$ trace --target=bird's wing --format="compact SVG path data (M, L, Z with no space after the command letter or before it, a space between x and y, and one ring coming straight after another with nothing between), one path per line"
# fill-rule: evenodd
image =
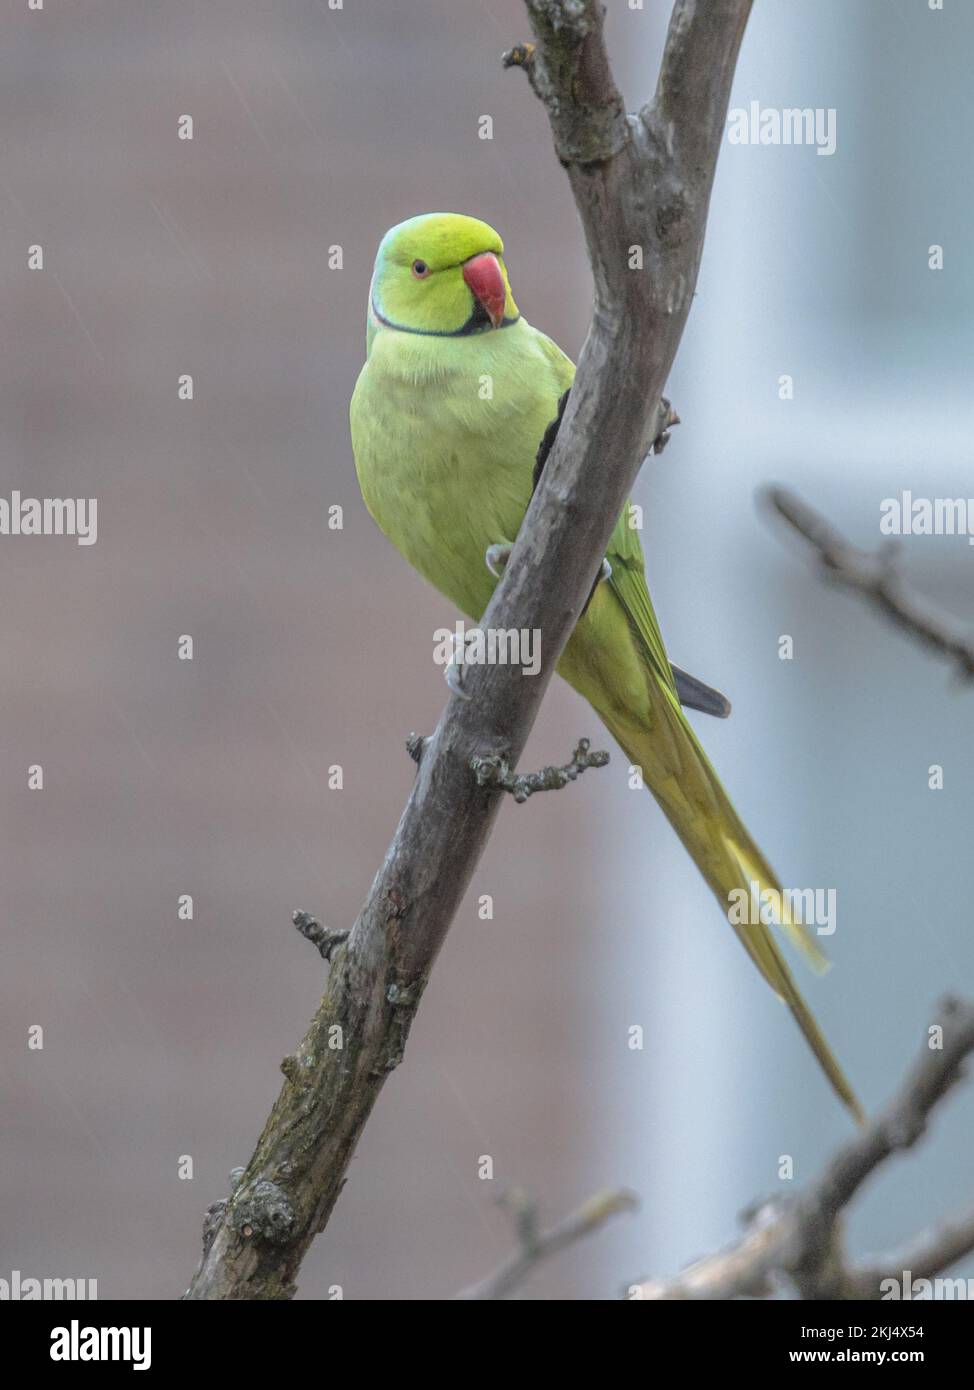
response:
M629 507L627 503L610 539L607 556L612 569L611 586L626 612L638 635L653 673L661 686L676 695L676 685L645 579L643 552L637 533L629 524Z
M638 634L654 673L662 686L676 694L676 687L646 583L642 548L636 531L629 524L629 507L627 503L610 539L607 556L613 571L610 583ZM575 366L563 351L546 335L534 329L538 345L551 369L559 397L571 387L575 374Z

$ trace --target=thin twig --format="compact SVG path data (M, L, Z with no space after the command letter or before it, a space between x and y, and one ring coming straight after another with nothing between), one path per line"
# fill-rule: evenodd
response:
M771 487L763 495L768 505L814 548L823 572L830 580L856 594L880 612L907 635L930 650L955 664L959 678L966 682L974 680L974 637L959 632L956 626L913 597L904 589L897 569L898 547L892 543L875 552L864 551L852 545L817 512L796 495L781 487Z
M525 68L530 64L536 46L532 43L516 44L502 55L502 64L503 68L520 67Z
M537 1207L520 1192L510 1194L505 1203L513 1215L520 1248L492 1274L456 1295L459 1300L499 1300L509 1294L527 1278L541 1262L598 1230L615 1214L638 1209L638 1199L631 1191L620 1189L599 1193L547 1232L537 1231Z
M569 763L559 767L547 766L539 771L522 774L515 773L500 755L487 755L474 758L471 763L478 785L484 787L495 787L512 794L515 802L522 803L536 792L562 789L588 768L606 766L610 760L608 751L589 752L590 740L581 738Z
M292 915L292 923L304 937L317 947L323 959L330 961L333 950L348 939L349 929L330 929L323 926L310 914L303 910L295 910Z

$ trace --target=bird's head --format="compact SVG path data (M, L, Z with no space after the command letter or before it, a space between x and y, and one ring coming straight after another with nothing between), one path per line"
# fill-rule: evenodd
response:
M505 327L518 320L519 314L511 293L503 257L503 241L489 225L470 216L434 213L414 217L391 228L380 244L370 291L369 328L387 327L425 335L462 337Z

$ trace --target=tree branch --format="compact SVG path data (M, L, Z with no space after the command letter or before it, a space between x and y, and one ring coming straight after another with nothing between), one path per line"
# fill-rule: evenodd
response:
M931 1279L942 1273L974 1250L974 1208L961 1217L945 1223L931 1232L924 1233L910 1244L850 1273L848 1298L866 1301L880 1298L883 1281L892 1278L901 1281L907 1272L915 1279Z
M598 1230L613 1216L624 1211L635 1211L638 1207L638 1201L634 1194L624 1189L598 1193L557 1225L546 1232L537 1231L537 1208L520 1193L511 1194L507 1204L511 1208L519 1240L519 1249L491 1275L455 1296L460 1300L499 1300L505 1297L526 1279L542 1261Z
M751 5L733 0L716 0L716 4L687 0L674 6L663 57L654 107L643 108L642 119L659 127L667 148L672 148L683 170L691 171L696 184L708 186L713 174L712 150L721 137L726 117L727 97L733 78L738 53Z
M416 781L389 850L347 942L337 947L321 1006L286 1070L286 1079L242 1180L211 1224L210 1242L186 1296L193 1299L283 1298L291 1296L303 1255L332 1212L352 1154L385 1079L400 1062L412 1019L441 945L490 833L503 793L496 787L478 787L470 767L477 757L499 757L516 766L561 652L584 605L613 528L642 461L664 423L661 397L692 299L732 73L751 0L676 0L656 102L637 117L625 116L604 49L601 0L526 0L537 44L526 69L549 114L558 157L565 164L583 224L595 281L595 309L561 430L481 626L498 629L538 629L544 634L541 671L529 678L510 665L477 665L465 673L466 700L451 698L431 739L423 745ZM642 269L630 269L630 249L642 247Z
M505 760L495 755L475 758L472 765L478 786L494 786L512 794L515 801L521 804L536 792L561 789L590 767L602 767L609 763L609 753L604 751L590 752L590 740L582 738L579 742L569 763L559 767L548 766L536 772L517 774L510 768Z
M974 1051L974 1005L951 999L944 1000L922 1053L891 1102L833 1157L817 1180L806 1191L785 1199L772 1199L746 1214L747 1230L733 1245L694 1264L670 1282L649 1281L636 1287L634 1297L657 1300L765 1297L773 1290L774 1276L782 1276L798 1297L811 1300L880 1299L882 1279L902 1279L905 1270L927 1279L974 1250L974 1212L925 1236L911 1247L864 1266L848 1266L844 1257L841 1222L843 1212L864 1182L891 1156L912 1147L923 1134L932 1111L962 1076L965 1059Z
M762 494L768 505L813 547L824 575L830 580L856 594L919 644L954 663L959 677L966 682L974 680L974 637L961 634L947 621L920 603L904 590L896 568L898 549L893 543L874 554L852 546L817 512L785 488L772 487Z

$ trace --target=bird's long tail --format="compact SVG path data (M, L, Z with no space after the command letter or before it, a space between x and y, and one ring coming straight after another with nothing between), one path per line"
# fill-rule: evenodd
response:
M757 968L790 1010L836 1094L860 1124L864 1114L847 1079L799 991L770 927L754 919L754 900L783 905L776 926L787 934L810 964L821 971L828 963L808 928L792 915L778 880L738 816L677 701L669 690L661 690L651 732L600 711L602 717L632 763L642 768L645 781L697 865ZM747 905L746 920L738 923L730 895ZM761 897L770 888L775 896Z

